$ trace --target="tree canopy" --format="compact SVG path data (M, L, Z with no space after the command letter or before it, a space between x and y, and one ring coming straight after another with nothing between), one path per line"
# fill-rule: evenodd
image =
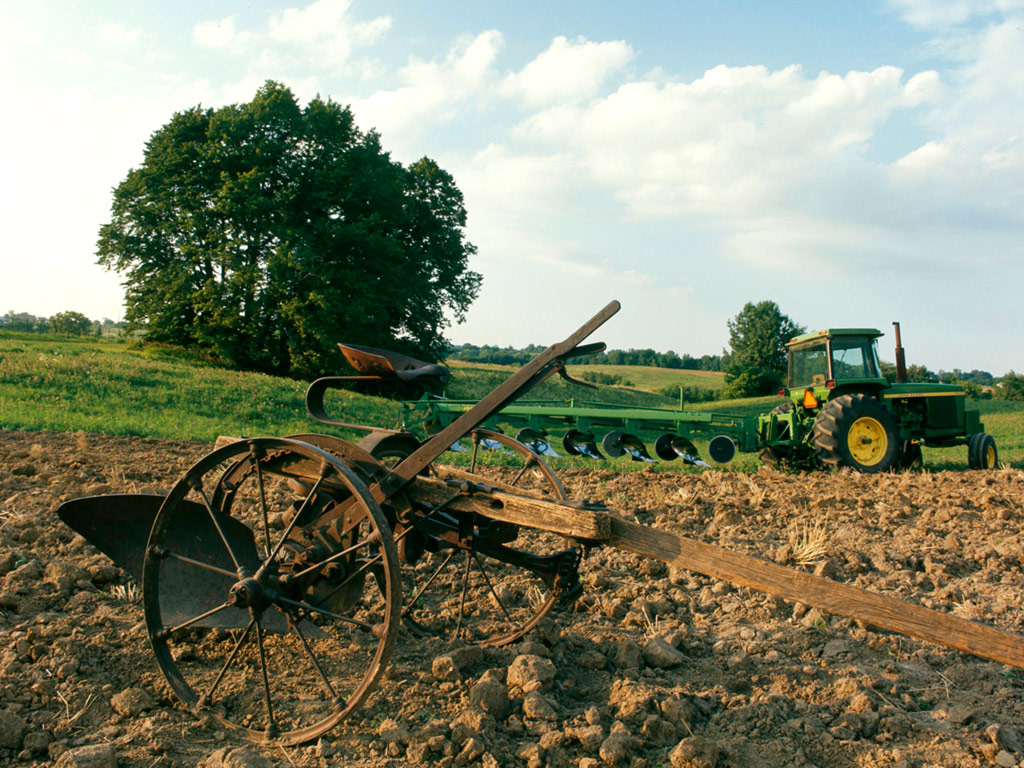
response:
M50 327L53 333L66 335L83 336L89 334L92 328L92 321L83 314L76 311L64 311L53 315L50 319Z
M769 394L779 389L785 381L787 372L787 356L785 346L789 339L804 332L804 328L796 324L783 314L775 302L766 300L755 304L748 302L737 316L728 322L731 350L726 369L727 397L745 397Z
M114 190L111 221L99 230L98 263L125 276L126 318L132 328L144 328L148 340L208 349L237 367L302 376L317 375L338 368L337 340L391 348L424 357L440 357L448 347L443 335L451 316L460 321L479 290L481 276L467 268L475 248L464 237L466 218L463 197L451 176L427 157L405 167L388 157L375 131L360 132L349 109L318 97L302 109L289 88L268 80L251 102L215 109L192 108L175 114L147 142L144 159Z
M1008 373L1001 377L996 387L996 398L1003 400L1024 400L1024 374L1018 374L1011 369Z

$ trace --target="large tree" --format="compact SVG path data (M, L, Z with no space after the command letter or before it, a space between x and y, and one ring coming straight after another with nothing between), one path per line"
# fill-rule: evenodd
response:
M80 336L86 335L90 332L92 325L91 320L83 314L76 311L65 311L53 315L50 319L50 328L53 333L58 334Z
M475 247L464 238L466 215L462 196L451 176L426 157L406 168L389 158L375 132L360 132L348 108L318 97L302 109L289 88L268 81L251 102L215 109L192 108L176 114L148 140L143 165L131 170L114 192L111 221L100 229L98 262L126 277L126 320L153 341L208 348L236 366L305 377L337 368L336 340L392 348L426 357L439 357L447 347L443 334L451 316L460 321L479 289L481 277L467 268Z
M744 397L764 395L775 392L785 381L787 370L787 358L785 345L792 337L804 332L803 328L796 324L783 314L775 302L766 300L755 304L748 302L737 316L728 322L731 350L726 369L727 397Z

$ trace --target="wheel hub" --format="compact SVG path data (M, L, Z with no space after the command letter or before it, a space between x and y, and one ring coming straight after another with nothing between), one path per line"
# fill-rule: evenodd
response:
M246 608L263 609L272 602L273 593L254 578L249 577L234 584L229 591L229 603L239 608Z
M856 420L851 426L848 433L848 444L851 455L860 464L864 466L872 466L879 463L885 455L887 448L887 440L884 426L876 418L865 416Z

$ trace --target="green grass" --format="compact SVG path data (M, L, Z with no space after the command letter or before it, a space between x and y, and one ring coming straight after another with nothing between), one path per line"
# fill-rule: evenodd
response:
M115 342L16 337L0 334L0 429L72 431L82 430L117 435L134 435L187 440L214 440L219 434L248 435L280 435L311 430L315 423L305 414L304 399L307 382L228 370L169 357L151 349L137 349ZM370 424L393 424L397 408L388 400L339 392L330 403Z
M634 388L654 392L668 386L691 386L715 391L719 391L725 388L724 374L719 372L694 371L644 366L604 365L589 365L585 366L570 366L568 370L573 377L580 378L585 371L607 374L629 382Z
M629 386L615 387L614 389L639 390L656 395L660 389L670 386L690 386L718 392L725 388L724 373L673 369L646 366L608 365L587 365L585 366L568 366L567 370L573 378L582 379L586 372L603 374L619 379L630 382ZM500 373L507 377L517 370L516 366L481 363L470 363L459 361L446 361L446 365L454 372L478 373L483 372ZM670 406L679 404L674 398L669 398L664 401Z
M228 370L173 348L131 346L122 342L97 339L68 339L30 334L0 333L0 429L78 431L191 440L212 441L219 435L281 435L311 431L326 432L357 441L363 432L337 429L315 423L305 412L304 395L308 382ZM969 401L969 407L980 408L986 430L996 438L1001 462L1024 466L1024 402ZM603 387L597 391L568 384L554 376L529 394L532 399L595 400L635 407L677 408L677 401L657 394L620 387ZM389 399L346 392L329 393L327 407L339 420L381 427L395 427L399 406ZM480 399L512 373L512 367L455 363L447 395L456 399ZM688 410L755 416L782 402L777 396L687 405ZM966 468L966 447L924 450L925 465L931 470ZM554 467L601 467L627 470L647 466L624 458L600 464L581 459L553 459ZM754 471L760 465L755 454L740 454L727 468L740 471ZM658 465L658 471L692 471L677 461ZM682 377L694 372L652 369ZM698 441L698 446L706 456L706 445ZM641 377L626 375L637 384Z

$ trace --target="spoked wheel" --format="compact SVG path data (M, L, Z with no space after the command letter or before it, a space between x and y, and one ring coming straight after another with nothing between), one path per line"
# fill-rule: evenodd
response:
M148 633L158 664L175 693L194 712L208 712L226 725L246 731L251 738L290 744L308 741L337 724L365 699L386 668L398 629L401 601L397 551L384 515L362 481L340 459L316 447L290 439L260 438L237 441L208 455L192 467L169 493L153 524L144 561L143 596Z
M558 535L493 521L463 520L461 529L456 515L439 508L406 532L401 521L396 526L396 536L404 540L403 590L406 600L402 618L413 633L486 646L504 645L520 639L551 611L560 596L567 596L577 589L576 571L580 555L572 540ZM470 472L482 476L498 490L556 500L566 500L566 494L556 475L535 452L507 435L486 430L472 432L473 450ZM388 466L397 463L415 448L397 440L370 436L359 444ZM439 476L456 479L465 473L456 468L433 466ZM482 443L495 450L496 461L483 466L480 449Z

